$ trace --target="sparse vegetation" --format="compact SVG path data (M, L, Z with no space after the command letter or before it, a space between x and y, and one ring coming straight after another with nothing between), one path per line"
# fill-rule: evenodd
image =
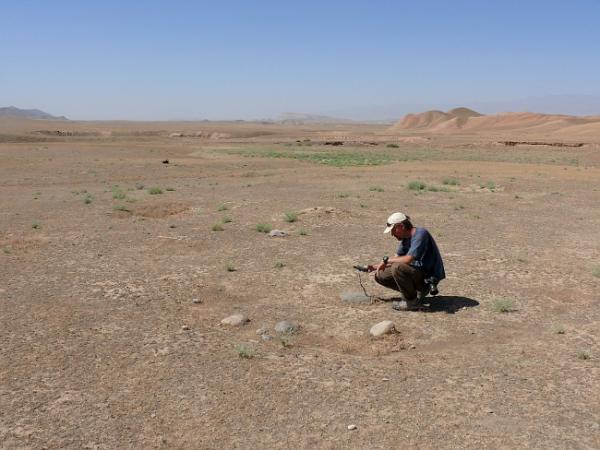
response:
M166 187L165 190L168 191L175 191L175 188L171 187Z
M305 236L309 235L309 233L307 229L301 228L299 231L299 233L301 236Z
M118 187L114 187L112 191L112 198L115 199L121 200L125 199L126 195L124 191Z
M33 222L31 226L33 230L34 229L38 229L40 228L40 224L37 222Z
M418 191L423 190L428 186L424 182L416 180L417 181L412 181L408 183L408 189Z
M84 198L84 203L87 204L91 204L93 200L93 196L90 194L86 194L86 196Z
M217 222L219 223L215 223L212 227L212 231L222 231L224 230L223 226L221 222Z
M583 360L587 360L591 359L591 356L588 351L582 350L581 352L580 350L577 354L578 359Z
M118 211L129 212L131 212L130 211L126 205L119 205L114 207L114 209Z
M434 185L429 185L428 187L427 185L427 190L433 192L449 192L449 189L445 187L442 187Z
M140 182L136 182L135 184L135 188L138 190L143 190L145 186L144 185L144 184Z
M163 194L163 192L161 188L159 187L151 187L148 191L149 194L152 195L158 195Z
M256 231L264 233L269 233L272 229L271 225L266 223L260 223L255 226Z
M340 192L342 193L338 193L337 196L339 198L346 198L350 196L350 194L345 192Z
M232 222L232 218L228 216L225 216L224 218L223 216L222 223L226 224L224 223L230 223Z
M286 222L292 223L297 221L298 217L298 214L295 212L285 212L284 217Z
M600 278L600 265L596 266L592 269L592 275L595 277Z
M228 263L226 266L226 270L229 272L235 272L236 270L235 265L234 267L233 263Z
M394 143L390 143L386 145L386 147L391 148L399 148L399 145Z
M502 313L506 313L515 311L514 303L511 299L505 298L497 298L492 301L492 309L496 312Z
M456 186L460 184L459 180L455 178L451 177L446 177L448 178L444 178L442 182L445 186L446 185Z
M490 190L491 191L495 190L496 186L494 182L492 181L488 181L484 184L480 184L480 188L482 189L486 188Z
M561 324L554 324L552 327L552 332L555 334L561 334L559 335L565 334L566 331L564 326Z
M370 188L369 186L369 191L378 192L384 192L384 188L380 186L371 186Z
M254 357L255 356L255 352L253 348L245 344L240 344L235 347L235 348L239 357L242 358L246 359L250 359Z
M220 212L225 211L229 209L227 205L225 204L220 204L217 209Z
M283 262L279 261L277 261L276 263L275 261L274 268L278 268L279 269L284 267L286 265Z

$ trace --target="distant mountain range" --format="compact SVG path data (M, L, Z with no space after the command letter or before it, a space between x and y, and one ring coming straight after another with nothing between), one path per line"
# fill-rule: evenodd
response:
M13 106L7 107L0 107L0 117L8 117L29 119L48 120L69 120L63 116L54 116L50 114L40 110L36 109L23 109L17 108Z
M300 125L305 124L312 124L319 123L323 124L344 123L349 123L353 122L352 120L333 117L320 115L300 113L295 113L287 112L279 115L274 121L279 123L288 124Z
M535 132L543 134L571 133L583 137L596 136L600 135L600 116L577 116L553 114L546 114L527 112L519 112L484 115L470 109L462 107L443 112L436 110L431 110L415 114L408 114L389 129L393 131L424 131L432 133L442 133L505 130L513 131L518 130Z

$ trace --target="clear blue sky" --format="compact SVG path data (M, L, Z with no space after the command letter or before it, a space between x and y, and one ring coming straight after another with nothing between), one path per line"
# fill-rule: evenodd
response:
M600 98L600 0L551 1L360 1L242 1L56 1L0 0L0 106L35 108L76 119L171 119L266 118L287 111L329 114L380 116L395 105L466 105L560 95L578 94Z

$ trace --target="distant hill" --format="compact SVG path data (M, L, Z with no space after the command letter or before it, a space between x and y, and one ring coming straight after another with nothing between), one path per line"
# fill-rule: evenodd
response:
M314 124L319 123L326 124L345 123L349 123L354 122L351 120L319 115L300 113L283 113L275 119L276 122L286 124L295 124L299 125L306 124Z
M488 115L483 115L467 108L456 108L446 112L432 110L417 114L408 114L389 129L393 131L409 130L420 131L427 131L433 133L447 133L467 131L518 130L552 134L578 131L585 135L600 135L600 116L576 116L522 112L513 112Z
M13 106L7 107L0 107L0 117L8 117L30 119L53 120L69 120L63 116L54 116L40 110L34 109L23 109L17 108Z

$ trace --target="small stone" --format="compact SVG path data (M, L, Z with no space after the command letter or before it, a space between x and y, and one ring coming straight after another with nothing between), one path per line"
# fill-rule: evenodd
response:
M341 301L346 303L365 304L371 303L371 298L362 292L345 292L340 295Z
M357 429L357 425L353 424L351 424L347 426L347 429L350 430L355 430Z
M412 343L409 347L409 349L416 349L416 346L413 344Z
M257 335L261 335L268 334L268 330L266 327L262 327L255 331Z
M190 327L186 325L183 325L182 328L182 330L186 331L190 330Z
M297 332L298 330L298 325L289 321L285 320L278 322L274 327L276 332L280 334L293 334Z
M379 337L392 332L395 330L395 326L393 322L389 320L385 320L372 326L370 330L370 334L374 337Z
M269 232L269 234L270 237L284 237L289 236L287 235L289 234L284 231L275 229Z
M390 379L388 378L382 378L382 381L390 381Z
M273 337L267 333L261 335L261 339L264 341L269 341L273 339Z
M197 298L193 298L195 299L192 299L192 303L195 304L201 304L203 303L201 299Z
M236 326L240 326L244 324L250 320L242 314L235 314L223 319L221 322L222 325Z

